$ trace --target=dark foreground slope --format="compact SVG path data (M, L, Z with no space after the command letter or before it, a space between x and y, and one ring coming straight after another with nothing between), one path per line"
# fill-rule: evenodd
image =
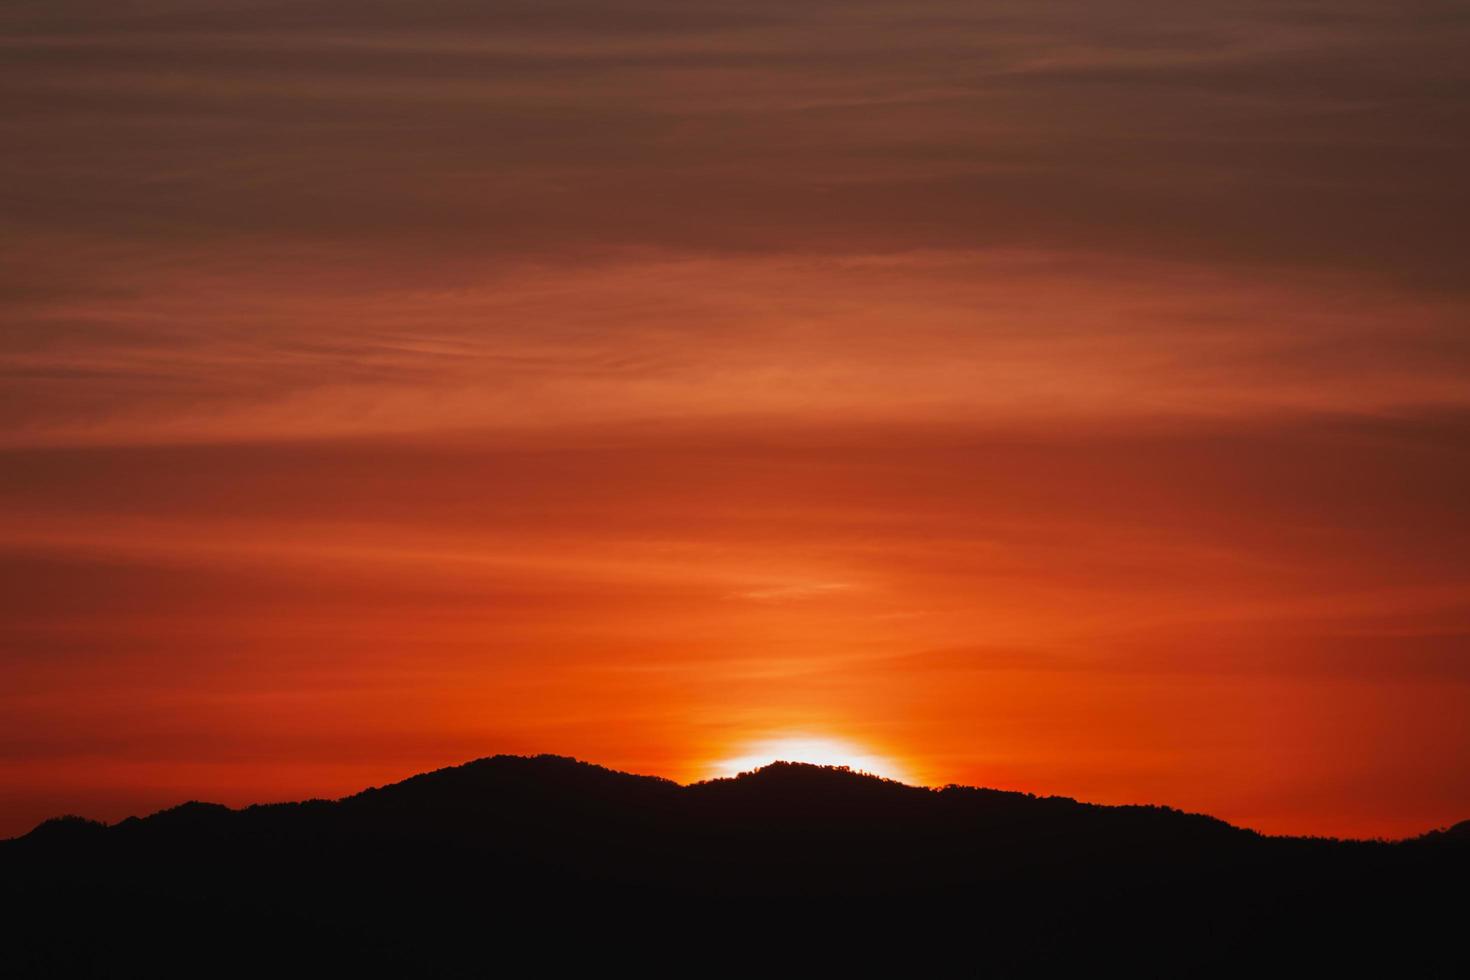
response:
M25 838L0 843L0 899L5 903L0 975L154 975L179 972L482 974L631 966L644 973L821 972L861 966L1006 974L1113 965L1146 975L1374 969L1415 976L1466 976L1464 888L1470 861L1467 827L1395 844L1268 838L1205 817L1154 807L1101 807L974 788L918 789L838 770L780 763L749 776L686 787L554 757L495 757L337 800L228 809L196 802L110 827L76 819L47 822Z

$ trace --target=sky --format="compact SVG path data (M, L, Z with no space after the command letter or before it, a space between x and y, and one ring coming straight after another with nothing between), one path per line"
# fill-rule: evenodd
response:
M112 820L197 798L233 804L336 795L489 754L552 752L690 782L774 746L840 742L915 782L968 784L1201 811L1272 833L1403 837L1470 817L1470 60L1470 6L1458 1L962 0L502 0L13 0L0 7L0 553L0 837L64 812Z

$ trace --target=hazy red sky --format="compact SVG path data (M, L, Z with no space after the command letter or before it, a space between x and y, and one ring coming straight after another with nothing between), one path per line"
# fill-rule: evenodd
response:
M1470 817L1470 505L1470 10L1463 2L991 2L479 0L9 0L0 14L0 835L67 811L112 819L197 797L236 803L344 792L485 754L548 751L687 780L765 737L840 737L899 760L914 777L1197 809L1270 831L1402 835Z

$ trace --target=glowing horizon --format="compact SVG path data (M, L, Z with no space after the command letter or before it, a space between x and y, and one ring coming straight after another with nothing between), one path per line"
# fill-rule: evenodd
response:
M845 767L854 771L910 784L918 784L902 765L891 759L863 748L856 743L842 738L795 734L756 740L743 746L738 755L722 759L710 765L710 773L713 778L729 778L754 771L777 762L800 763L822 766Z

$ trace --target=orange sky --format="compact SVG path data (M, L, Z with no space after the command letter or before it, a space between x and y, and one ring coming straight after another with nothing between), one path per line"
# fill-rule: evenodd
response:
M64 811L112 819L198 796L230 803L336 794L494 752L554 752L689 781L753 744L793 736L847 739L921 779L1185 807L1269 831L1400 836L1470 817L1470 328L1466 16L1449 3L820 2L294 3L49 1L0 11L0 581L0 836Z

